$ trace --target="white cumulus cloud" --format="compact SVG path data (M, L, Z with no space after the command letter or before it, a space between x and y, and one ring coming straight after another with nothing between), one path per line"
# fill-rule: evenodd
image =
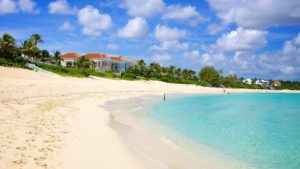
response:
M51 14L75 14L77 10L77 7L70 7L67 1L68 0L55 0L57 1L50 2L48 6L49 12Z
M235 23L240 26L248 28L263 28L271 26L286 25L296 24L300 24L300 0L221 0L223 1L217 0L208 0L209 3L213 10L217 13L218 17L222 19L226 23Z
M154 54L152 58L153 61L157 63L160 63L170 61L172 58L169 54L165 53L161 54Z
M197 11L195 7L190 5L186 6L175 5L171 5L167 7L167 11L166 12L162 17L162 19L181 19L183 20L188 19L194 17L196 17L200 15Z
M226 25L223 23L218 24L216 23L212 23L207 26L208 32L210 35L215 35L224 30L225 28L226 30L227 25Z
M298 33L298 34L295 38L295 40L294 40L297 45L300 45L300 33Z
M204 18L196 9L196 7L190 5L186 6L176 5L171 5L169 6L168 6L165 13L163 14L162 19L167 20L188 20L190 24L195 25L199 22L204 20Z
M26 13L33 13L35 14L39 12L38 8L37 10L37 5L35 1L31 0L20 0L16 1L12 0L0 0L0 15L15 13L19 12L20 11Z
M6 14L15 13L17 12L17 8L16 3L12 0L0 0L0 15Z
M239 28L221 36L217 41L217 47L221 48L222 50L229 51L240 51L251 50L261 48L267 44L267 42L265 38L267 34L267 32L258 30L250 29L246 29L239 27Z
M109 29L112 25L112 20L109 14L102 14L97 8L88 5L88 6L85 7L79 10L78 15L77 15L79 23L83 26L82 33L89 36L100 36L102 31Z
M39 11L40 10L36 9L37 5L34 1L30 0L19 0L18 3L20 10L26 13L38 13Z
M145 36L147 36L146 35L148 31L148 25L144 18L138 17L135 18L128 21L127 25L126 25L118 31L118 36L122 38L137 39L141 38Z
M72 22L66 21L61 25L60 24L59 29L63 31L70 32L72 32L74 29L73 25L70 23Z
M107 46L107 49L114 50L116 50L120 47L118 45L113 43L109 43Z
M291 74L295 73L295 68L291 66L284 66L280 69L282 73L287 74Z
M281 49L271 52L265 52L261 54L255 54L255 51L248 50L244 51L237 51L233 53L223 53L223 51L218 48L208 48L205 53L200 56L200 52L185 52L184 58L193 61L193 63L197 63L199 66L210 65L214 66L219 69L224 69L225 74L237 74L244 77L270 78L275 79L295 80L299 80L300 68L299 69L300 59L300 45L298 42L299 34L293 38L287 41L285 41Z
M159 14L163 12L165 8L165 4L164 4L163 0L125 0L121 5L121 7L127 10L127 14L131 16L140 17L150 17Z
M160 41L170 41L179 40L177 39L185 37L187 36L187 32L184 30L180 30L176 28L172 28L165 26L157 25L155 29L155 38Z
M189 48L189 44L187 42L183 43L181 43L177 40L173 40L175 41L162 41L160 45L153 45L148 49L151 51L180 51L187 50Z
M184 59L185 59L198 62L199 60L200 62L200 52L198 50L194 50L192 51L188 51L184 52L183 57L184 55Z

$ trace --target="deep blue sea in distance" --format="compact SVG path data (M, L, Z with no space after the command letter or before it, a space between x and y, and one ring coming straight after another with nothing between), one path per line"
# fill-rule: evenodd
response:
M245 93L241 94L233 94L227 95L223 94L213 95L208 94L204 95L177 97L153 103L148 109L150 119L155 120L160 123L165 127L177 133L198 143L206 145L215 150L220 152L225 155L259 169L300 169L300 94L286 93Z

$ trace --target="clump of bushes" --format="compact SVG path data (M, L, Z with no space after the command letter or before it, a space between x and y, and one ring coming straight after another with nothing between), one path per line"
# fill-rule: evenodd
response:
M36 65L37 66L45 70L53 72L62 76L67 76L80 77L84 77L95 76L100 77L113 78L113 74L108 72L97 72L96 70L89 68L81 68L65 67L54 65L45 64L39 63L35 63Z

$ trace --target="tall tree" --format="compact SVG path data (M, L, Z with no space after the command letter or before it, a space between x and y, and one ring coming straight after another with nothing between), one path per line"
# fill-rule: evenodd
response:
M16 48L16 45L15 40L13 36L5 33L5 35L4 33L0 39L0 57L9 57Z
M196 80L197 79L196 72L193 70L189 70L189 75L191 80Z
M161 66L157 63L153 63L155 62L151 63L150 62L149 69L151 78L152 77L156 77L156 78L160 76L161 70Z
M42 58L50 58L50 54L48 50L42 50L41 52Z
M61 65L61 61L63 60L61 57L61 52L59 51L54 51L53 54L53 58L56 64Z
M21 52L25 55L32 58L32 59L37 58L39 54L39 50L36 45L35 45L33 40L30 37L30 39L25 41L22 43L21 44Z
M95 61L90 61L90 67L93 69L95 69L97 64Z
M74 61L74 65L79 68L92 68L93 66L92 60L91 62L87 57L83 56L81 56L75 63Z
M146 62L145 64L144 60L138 60L137 64L138 66L139 75L142 76L145 74L146 70Z
M183 69L182 74L182 78L186 80L190 80L190 74L188 73L190 73L188 69Z
M169 66L168 69L168 75L172 77L174 77L175 72L176 68L175 66Z
M175 68L175 75L174 73L175 78L180 79L181 77L181 68L177 68L176 70Z
M213 67L211 66L205 66L207 67L203 67L200 71L199 76L201 80L211 85L212 86L219 86L220 80L220 72Z
M30 38L33 42L36 47L38 44L39 43L43 43L43 40L40 34L32 34Z

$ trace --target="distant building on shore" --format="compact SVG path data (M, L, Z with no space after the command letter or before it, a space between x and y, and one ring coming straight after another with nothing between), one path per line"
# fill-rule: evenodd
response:
M80 59L80 54L72 52L68 53L66 53L60 57L63 59L61 63L62 66L67 66L67 63L72 63L73 65L74 61L76 61L79 57Z
M255 84L258 85L266 87L269 87L267 88L271 87L271 85L269 81L267 80L266 80L259 79L255 81Z
M84 56L92 61L93 61L97 64L96 65L95 69L100 72L111 71L115 73L121 73L121 72L126 70L132 66L136 65L137 63L138 62L134 59L127 58L122 56L109 56L105 54L95 53L91 53L83 55ZM61 57L63 60L61 64L63 65L61 66L67 66L69 62L73 64L76 60L80 58L80 55L76 53L66 53L61 56Z
M273 80L273 85L274 87L278 87L281 86L281 82L279 80L275 80L274 82Z
M252 79L245 79L242 81L244 84L248 84L251 85L252 83Z

